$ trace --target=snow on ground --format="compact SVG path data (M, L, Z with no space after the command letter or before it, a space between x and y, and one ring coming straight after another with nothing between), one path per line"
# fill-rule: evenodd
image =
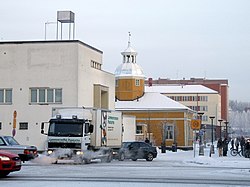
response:
M24 163L21 171L11 174L13 178L24 175L27 179L30 175L31 177L40 176L44 171L48 176L51 174L56 177L64 176L76 178L86 177L88 173L95 172L97 177L100 176L112 176L115 171L115 176L123 176L125 173L128 178L134 174L140 177L145 177L154 178L155 176L160 177L167 177L175 179L177 173L191 179L194 175L194 172L199 172L202 174L196 173L195 175L201 176L205 175L208 180L215 179L224 176L228 178L235 177L240 180L246 179L250 174L250 159L248 158L240 157L239 155L235 156L230 155L230 149L227 157L218 157L218 151L215 146L215 154L209 155L209 151L210 147L206 147L204 150L204 156L198 156L198 144L195 151L183 151L178 149L177 152L167 151L163 154L159 148L158 151L158 156L153 162L147 162L144 160L138 160L137 162L131 161L126 161L122 162L115 160L111 163L89 164L84 166L80 165L61 165L63 164L55 165L50 164L55 160L44 155L40 155L35 160ZM39 181L33 180L31 182L23 181L17 184L11 181L2 181L1 186L12 187L25 187L31 184L39 187L54 186L56 185L61 187L76 186L74 187L83 186L101 186L106 187L117 186L121 187L126 186L153 186L161 186L182 187L184 184L164 183L158 183L156 184L150 183L116 182L110 183L106 182L84 181L86 182L72 181ZM71 170L79 173L77 174L73 172L65 175L66 170ZM199 186L204 187L211 186L211 185L199 184ZM213 186L235 186L235 185L222 185L212 185ZM185 186L195 186L191 184L185 184ZM38 165L34 167L30 167L30 165ZM186 169L180 169L182 165ZM123 169L119 169L122 165ZM151 167L150 170L145 169ZM101 168L100 171L96 168ZM168 168L166 170L161 168ZM45 167L42 165L48 165ZM193 171L192 168L196 168Z
M195 165L217 167L230 167L241 168L245 168L249 166L249 171L250 169L250 159L238 155L233 157L230 153L230 148L227 154L227 156L221 157L219 157L218 151L216 147L214 148L215 154L212 154L210 158L209 154L210 152L210 148L209 146L205 148L204 149L204 156L199 156L199 148L197 145L197 147L194 154L194 151L183 151L178 149L177 152L166 151L166 153L161 153L161 150L158 150L158 155L157 159L169 161L172 161L172 163L177 163L187 165Z

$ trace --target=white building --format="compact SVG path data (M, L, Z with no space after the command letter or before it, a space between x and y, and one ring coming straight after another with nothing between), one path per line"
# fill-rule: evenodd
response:
M38 146L39 150L43 150L46 136L40 134L40 129L41 122L48 121L51 116L52 111L52 107L62 107L66 106L77 107L96 107L110 109L114 109L115 87L115 78L113 74L106 72L102 70L102 51L77 40L60 41L46 41L0 42L0 135L12 135L13 123L13 112L17 111L17 124L15 137L21 144L30 144Z

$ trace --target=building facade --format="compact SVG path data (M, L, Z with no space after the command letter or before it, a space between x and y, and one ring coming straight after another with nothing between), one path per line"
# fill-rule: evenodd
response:
M13 112L17 112L16 122L17 121L15 138L22 144L30 144L38 146L39 150L45 149L45 136L40 134L40 124L47 121L51 118L53 107L94 107L110 109L114 109L115 87L115 76L102 70L102 56L103 52L78 40L56 41L39 41L17 42L0 42L0 122L1 124L0 135L12 135L13 125Z
M207 87L218 92L220 94L221 98L221 119L225 120L223 121L228 121L229 111L229 84L227 79L209 79L201 78L181 79L163 79L161 78L154 80L152 78L148 78L150 79L146 81L146 84L157 85L202 85Z

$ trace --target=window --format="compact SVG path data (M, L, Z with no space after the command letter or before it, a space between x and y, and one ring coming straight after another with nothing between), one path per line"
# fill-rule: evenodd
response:
M2 122L0 122L0 131L2 128Z
M43 104L49 104L58 103L62 103L62 89L50 88L31 88L30 91L31 96L30 100L32 104L36 103Z
M39 103L45 103L45 89L39 89Z
M171 125L166 125L165 127L165 131L166 139L171 140L175 139L174 138L174 127Z
M135 81L135 86L140 86L140 81L141 80L137 79Z
M54 92L53 94L54 90L52 89L47 89L47 102L49 103L53 103L54 101L54 96L53 98Z
M136 126L136 134L142 134L142 126Z
M101 70L101 63L91 60L91 67L97 69Z
M22 130L28 130L28 123L26 122L20 122L19 125L19 129Z
M31 101L32 103L37 102L37 89L31 89Z
M0 89L0 104L12 104L12 89Z
M118 87L119 85L118 80L115 80L115 86Z
M55 103L61 103L62 101L62 89L55 89Z

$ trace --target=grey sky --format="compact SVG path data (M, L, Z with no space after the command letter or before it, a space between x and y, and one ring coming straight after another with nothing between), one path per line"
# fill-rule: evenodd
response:
M56 14L58 10L70 10L75 13L76 21L76 34L75 38L103 51L103 69L113 73L115 69L122 61L122 57L120 53L127 47L128 34L129 30L132 34L131 41L132 46L138 53L137 63L143 67L146 77L179 79L183 78L200 77L205 77L209 79L220 78L224 78L228 79L230 88L229 97L231 99L250 102L250 88L249 84L250 78L250 0L154 0L88 0L42 0L38 1L30 0L24 0L20 1L16 0L2 0L0 8L1 25L0 26L0 40L4 41L23 40L44 40L44 24L48 21L56 21ZM56 24L47 25L47 39L55 39L56 31ZM66 35L63 39L69 39ZM67 33L66 28L63 33Z

